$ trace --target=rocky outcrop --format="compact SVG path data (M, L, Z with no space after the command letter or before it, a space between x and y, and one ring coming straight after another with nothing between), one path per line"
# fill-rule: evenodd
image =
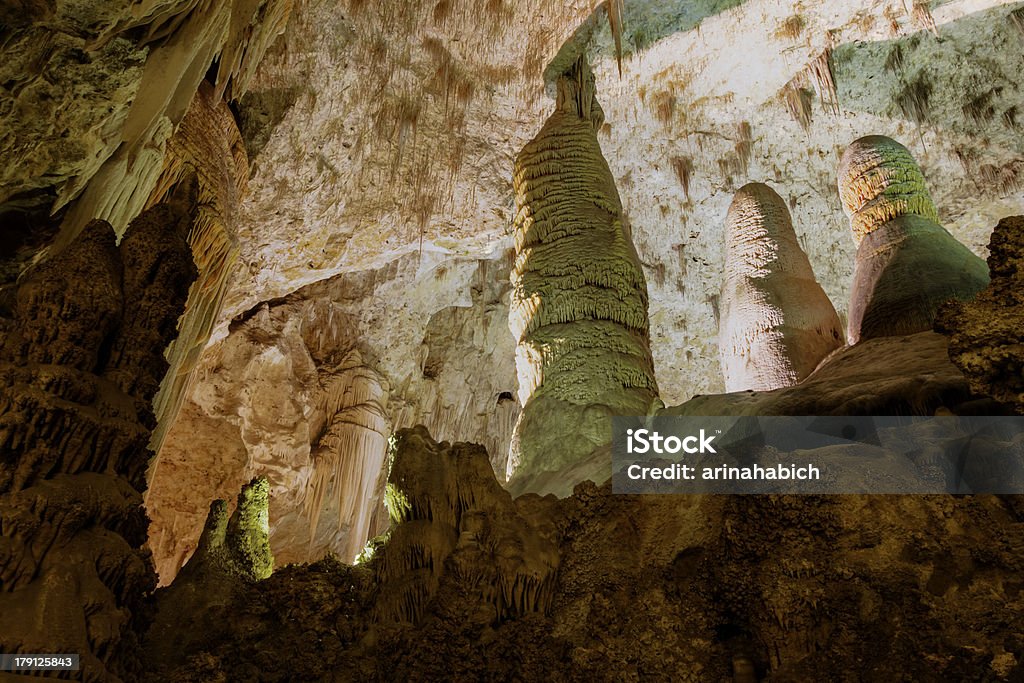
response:
M274 558L269 545L268 482L265 478L255 478L240 489L234 509L229 516L227 500L217 499L212 502L196 551L177 577L173 585L156 592L153 603L158 619L150 633L145 653L147 661L166 661L174 657L175 652L189 649L204 638L204 631L217 626L207 620L214 610L230 605L239 598L245 585L268 578L273 572Z
M844 344L840 320L831 302L816 280L808 258L799 243L783 199L767 185L753 182L740 189L734 197L727 216L725 274L720 301L719 344L726 391L756 390L765 391L792 385L806 378L828 354Z
M949 356L963 372L974 391L985 394L1014 408L1019 413L1024 413L1024 345L1021 334L1024 322L1024 217L1016 216L1003 219L993 233L989 248L988 264L993 281L971 302L951 302L942 308L936 322L936 329L949 337Z
M242 96L266 50L283 29L292 8L291 0L236 1L201 5L183 0L118 1L99 3L32 3L28 13L16 12L0 52L0 79L6 85L0 92L0 120L4 122L0 148L6 162L0 174L0 204L27 191L44 190L56 193L53 211L73 202L54 250L64 249L93 217L110 221L118 235L146 206L163 167L165 148L210 67L214 64L216 99Z
M351 562L370 536L378 535L388 523L382 497L387 436L395 429L423 423L440 439L478 441L493 449L491 466L503 473L512 429L519 410L515 392L514 340L508 329L509 253L501 250L490 259L456 258L425 251L423 255L410 254L380 269L344 275L317 283L252 311L235 321L226 337L206 350L184 405L165 442L146 502L153 519L151 544L162 583L168 583L196 547L210 499L226 497L252 477L263 473L270 480L271 546L280 563L312 561L329 552Z
M855 260L848 319L848 340L851 344L874 337L909 334L931 329L939 306L951 299L969 299L988 284L988 271L984 262L939 225L937 211L925 186L923 175L907 149L894 140L880 136L869 136L856 141L847 148L840 163L839 190L858 248Z
M17 291L13 319L0 321L0 463L0 648L5 652L79 652L84 680L136 680L140 674L135 633L144 626L143 599L156 582L144 543L148 524L142 506L150 433L155 423L150 402L167 367L163 351L174 335L195 271L186 240L194 204L188 194L149 210L132 222L119 248L110 224L94 220L68 248L27 272Z
M766 392L741 392L697 396L682 404L663 409L659 415L836 415L932 415L936 412L962 414L1003 414L1003 410L983 393L973 392L962 372L949 360L947 339L933 331L902 337L884 337L867 340L832 354L814 373L797 385Z
M391 508L399 517L389 540L364 565L348 566L329 559L313 565L288 567L259 583L240 583L236 597L202 616L211 627L193 635L187 646L151 663L152 680L175 681L240 677L269 681L349 679L372 680L679 680L684 681L825 680L1014 680L1024 673L1024 614L1015 580L1024 546L1024 523L993 496L613 496L609 485L580 484L569 499L526 495L513 501L497 486L479 446L435 444L422 429L403 432L396 443ZM153 630L147 640L153 644L182 635L181 631ZM540 580L541 594L514 588L530 586L529 576ZM524 577L508 591L501 586L515 574Z
M604 117L594 93L593 76L583 57L558 82L556 110L516 160L514 180L518 213L515 225L516 259L512 272L513 293L508 323L519 342L516 355L522 411L513 437L507 471L514 491L532 491L539 474L571 467L611 441L609 417L615 414L648 415L658 395L650 349L646 283L612 177L596 136Z
M392 525L384 538L376 540L363 560L371 560L379 588L375 613L376 620L419 623L432 603L453 594L469 596L480 604L477 618L496 623L534 613L546 613L550 608L558 562L557 549L551 539L555 527L549 523L537 528L518 511L509 493L497 483L486 452L479 445L435 443L423 427L396 432L385 499Z

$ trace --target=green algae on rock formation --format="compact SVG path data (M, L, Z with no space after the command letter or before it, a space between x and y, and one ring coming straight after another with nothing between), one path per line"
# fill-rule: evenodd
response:
M952 299L969 299L988 284L988 268L983 260L954 238L938 222L937 211L925 186L923 175L907 149L894 140L880 136L870 136L856 140L847 148L840 163L838 187L857 245L848 317L847 341L852 344L873 337L910 334L931 329L939 306Z
M514 185L518 211L515 226L516 258L511 276L513 288L509 318L511 329L519 341L517 356L520 401L524 407L516 426L507 470L514 490L530 490L538 473L562 470L580 462L611 440L610 415L647 415L658 397L649 342L648 297L643 271L631 238L611 172L595 135L604 118L595 96L593 75L582 57L558 80L557 107L536 137L525 146L515 162Z
M736 193L727 215L725 277L721 293L721 315L719 325L719 346L726 391L771 390L797 383L809 375L822 360L843 343L840 320L831 302L817 281L809 261L798 241L789 212L782 198L770 186L751 182Z

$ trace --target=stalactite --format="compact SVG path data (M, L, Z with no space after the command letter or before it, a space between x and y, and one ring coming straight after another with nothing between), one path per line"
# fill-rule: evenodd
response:
M338 367L322 379L323 391L318 408L329 418L327 429L312 452L313 469L307 485L304 504L310 527L310 545L314 542L326 499L333 496L337 501L339 527L348 529L345 546L336 550L345 558L352 559L364 545L369 535L374 507L379 495L378 485L386 457L390 425L386 414L387 394L386 383L376 372L365 366L358 351L352 350Z
M67 245L89 220L96 218L108 220L120 236L129 221L147 206L164 167L165 151L174 130L189 109L206 68L220 56L215 101L225 96L240 98L255 72L256 67L273 40L281 33L292 9L292 0L239 1L203 4L209 11L197 11L193 3L163 5L150 1L132 10L132 18L114 24L96 42L101 44L128 30L145 27L153 40L132 106L121 129L121 145L91 176L78 178L64 187L54 208L58 208L74 199L75 203L65 218L54 250L58 251Z
M847 336L850 344L872 337L902 335L931 329L938 307L949 299L968 299L988 284L988 270L985 262L959 242L938 223L938 212L927 190L922 172L906 148L894 140L881 136L869 136L857 140L848 147L840 162L838 186L844 209L849 217L857 249L849 310Z
M235 222L239 204L246 190L249 171L244 145L233 115L226 103L218 99L211 85L203 82L180 126L169 142L164 168L149 201L154 204L188 175L194 173L198 178L198 210L188 239L200 275L190 293L185 312L178 324L178 336L167 351L171 366L154 401L154 410L157 420L151 446L158 456L152 467L157 467L163 441L190 387L194 370L220 312L238 250L235 234Z
M798 241L784 200L768 186L752 182L740 189L734 197L727 216L725 278L722 288L719 346L727 391L757 390L764 391L792 385L806 378L828 354L843 344L841 321L828 297L817 282L809 261Z
M811 101L812 94L806 87L806 77L803 72L788 82L784 87L781 94L782 100L793 119L807 132L810 128L813 116Z
M930 0L912 0L912 4L908 11L914 24L920 28L930 31L937 37L939 36L938 29L930 8ZM904 0L905 6L908 0Z
M829 47L824 50L807 65L807 72L816 89L823 108L829 111L835 115L839 115L839 102L832 67L832 49Z
M524 481L544 470L554 470L580 462L610 439L609 414L647 414L657 395L648 338L647 293L643 271L629 235L612 175L601 153L596 135L604 116L594 95L593 76L582 57L558 82L557 108L539 133L521 152L515 165L514 182L518 210L514 238L517 255L512 272L513 293L509 324L519 343L517 354L522 411L513 440L508 472Z

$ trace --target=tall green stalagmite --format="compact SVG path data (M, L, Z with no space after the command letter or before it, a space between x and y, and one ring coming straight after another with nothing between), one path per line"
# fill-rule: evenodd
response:
M946 300L970 300L989 283L987 264L938 224L937 210L927 190L922 172L906 148L894 140L881 136L869 136L857 140L846 150L840 163L838 188L858 246L849 307L847 337L851 345L868 338L911 334L931 329L938 309Z
M517 204L510 326L518 341L519 398L524 407L513 436L508 472L513 490L557 491L589 476L601 477L603 469L591 470L584 461L611 440L611 415L646 415L658 397L649 343L648 296L642 268L627 227L613 177L595 136L603 121L603 112L595 97L593 76L583 57L557 81L557 106L537 136L525 146L515 162L514 185Z

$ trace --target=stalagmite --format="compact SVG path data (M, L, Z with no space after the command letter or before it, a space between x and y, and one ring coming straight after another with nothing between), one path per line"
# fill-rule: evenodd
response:
M530 490L531 480L544 471L557 471L578 464L611 440L611 414L646 415L658 397L649 344L648 299L644 274L630 236L612 174L602 155L596 135L604 115L595 97L593 75L582 57L558 81L557 107L537 136L525 146L515 163L514 186L518 210L515 227L516 260L513 267L510 327L518 340L519 398L524 407L514 432L507 470L516 490Z
M938 223L938 212L925 185L923 174L907 149L892 139L881 136L868 136L855 141L845 152L840 162L838 185L845 212L850 218L857 249L848 318L847 340L852 344L867 338L910 334L931 329L938 307L950 299L968 300L988 284L988 269L984 261L959 242Z
M206 524L195 553L180 573L181 580L186 582L205 572L220 572L248 581L253 581L267 578L273 572L274 560L269 543L269 486L266 477L257 477L241 488L233 513L229 517L226 500L216 500L212 502Z
M766 184L752 183L740 189L734 197L727 216L725 278L722 289L719 343L722 367L727 391L757 390L762 391L793 385L807 377L824 358L843 343L840 319L827 296L816 280L809 261L798 241L784 200Z

